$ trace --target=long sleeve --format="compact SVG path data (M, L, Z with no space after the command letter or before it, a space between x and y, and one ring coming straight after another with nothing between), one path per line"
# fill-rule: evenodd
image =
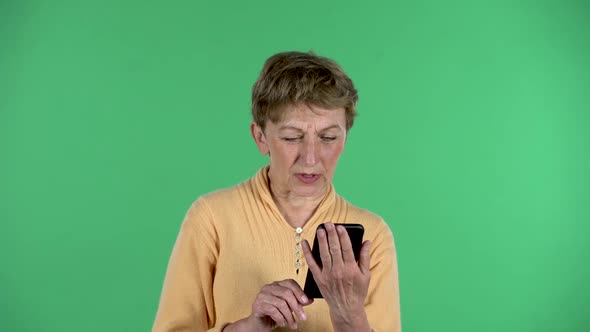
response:
M152 332L188 331L192 332L221 331L226 324L216 324L214 302L212 290L215 267L218 256L219 245L211 214L205 201L201 197L191 205L184 219L174 246L168 265L159 304L158 310L153 327Z
M393 235L388 226L383 221L381 230L377 232L377 236L373 241L372 245L371 264L371 283L365 307L370 326L374 332L401 332L401 326L399 292L399 285L396 252Z

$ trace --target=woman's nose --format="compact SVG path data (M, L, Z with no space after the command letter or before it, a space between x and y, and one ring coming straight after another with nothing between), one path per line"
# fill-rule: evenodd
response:
M306 165L311 166L316 164L318 160L317 153L317 148L316 144L317 144L313 139L309 139L304 141L302 145L302 151L301 156Z

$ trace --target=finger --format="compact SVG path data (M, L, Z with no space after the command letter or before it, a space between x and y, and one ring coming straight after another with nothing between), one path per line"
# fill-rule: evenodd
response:
M325 229L319 229L317 232L317 240L319 243L320 252L320 256L322 263L322 270L324 269L331 270L332 266L332 257L330 253L326 231Z
M363 274L368 274L370 271L370 250L371 242L367 240L362 244L359 260L359 265L360 269Z
M319 272L317 273L321 272L321 268L317 263L314 257L313 258L312 250L308 241L303 239L302 243L302 247L305 259L308 265L310 270L312 270L312 273Z
M340 225L336 227L341 247L342 257L345 264L356 264L356 262L352 246L349 235L344 226Z
M291 279L287 279L282 281L281 282L280 280L279 285L289 288L293 293L295 297L300 304L306 305L310 304L310 300L305 294L302 288L301 287L295 280Z
M280 314L286 322L292 329L296 329L297 325L293 317L292 311L288 303L283 299L276 296L271 295L264 298L265 303L274 307L278 310ZM269 312L274 313L275 316L271 316L274 320L276 316L280 321L280 317L271 308ZM275 320L275 322L279 322Z
M340 242L339 237L334 224L330 223L326 223L325 226L327 234L329 249L332 261L332 267L341 267L343 264L342 254Z
M291 279L287 279L279 282L279 284L289 291L284 291L281 297L288 303L293 313L298 319L304 321L308 319L303 309L302 303L306 305L309 304L309 300L297 282Z
M282 313L273 305L268 303L261 303L260 308L262 315L269 317L278 325L282 327L286 326L287 325L287 321L284 317Z
M272 293L275 297L279 298L287 304L287 308L283 308L284 304L279 303L281 311L288 310L290 319L294 313L299 320L306 320L307 318L305 314L302 306L299 302L297 294L295 293L293 289L298 289L301 294L299 297L304 294L299 285L293 280L286 280L278 282L276 286L272 288Z
M308 240L304 240L302 246L305 258L310 271L311 271L313 276L316 281L320 278L322 270L315 260L312 253Z
M288 325L293 328L295 322L292 313L293 311L285 298L288 298L288 294L284 295L289 292L293 298L292 293L290 289L282 286L277 282L272 283L264 286L260 292L259 297L261 302L275 307ZM295 298L291 299L296 303Z

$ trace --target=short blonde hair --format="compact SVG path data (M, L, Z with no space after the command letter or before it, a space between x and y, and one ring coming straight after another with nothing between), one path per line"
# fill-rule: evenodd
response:
M358 94L351 80L337 63L331 59L319 56L311 52L282 52L271 56L265 63L258 78L253 87L252 94L252 113L254 122L264 130L267 119L276 124L282 119L283 111L286 106L303 104L317 106L327 109L344 108L345 112L347 131L352 127L356 113L356 104L358 100Z

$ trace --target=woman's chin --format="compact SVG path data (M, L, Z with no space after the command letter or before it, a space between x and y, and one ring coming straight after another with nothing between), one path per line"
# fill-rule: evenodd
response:
M314 197L323 196L326 191L326 187L324 181L319 180L317 183L311 184L298 184L294 186L292 191L298 196L303 197Z

